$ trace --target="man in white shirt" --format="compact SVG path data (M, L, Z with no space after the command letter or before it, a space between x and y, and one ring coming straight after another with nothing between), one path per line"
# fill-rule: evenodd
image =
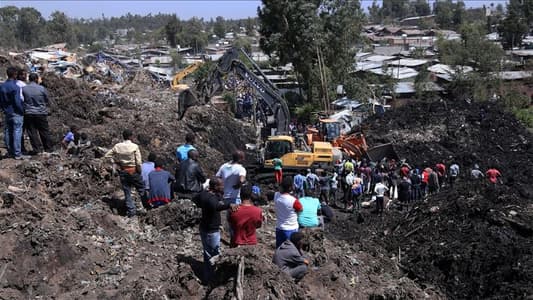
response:
M242 184L246 181L246 170L241 163L244 159L244 153L241 151L235 151L232 155L232 161L226 163L221 166L216 174L216 176L222 179L224 184L224 193L223 197L225 202L236 204L240 204L240 188Z
M215 176L222 179L224 186L224 190L223 199L226 204L235 204L239 205L241 203L240 194L240 189L242 185L246 180L246 170L241 163L244 159L244 152L237 150L232 155L232 161L226 163L221 166ZM229 232L231 238L233 238L233 229L230 224L230 214L228 211L226 216L227 222L227 228Z
M275 209L276 213L276 249L285 241L289 239L292 234L298 231L299 226L297 213L302 212L303 208L302 204L295 197L290 194L293 189L293 179L290 177L284 177L280 186L280 192L276 192L274 196Z
M383 211L384 207L384 195L389 189L380 181L378 181L375 186L374 191L376 195L376 212L377 212L381 215Z

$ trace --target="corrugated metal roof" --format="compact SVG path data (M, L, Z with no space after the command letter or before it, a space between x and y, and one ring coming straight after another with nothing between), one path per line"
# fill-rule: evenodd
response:
M414 67L423 65L429 62L427 61L429 60L421 59L417 59L405 58L401 58L403 59L394 60L387 63L390 65L397 65L409 67Z
M370 56L365 58L364 61L378 62L382 62L388 60L390 60L395 58L394 56L376 55L372 55Z
M399 68L395 67L391 67L386 69L385 73L384 74L383 69L373 69L368 71L378 75L388 75L396 79L401 79L399 80L406 79L415 77L419 74L418 73L417 71L411 68L401 67Z
M443 64L435 64L435 65L428 67L427 70L433 73L440 74L455 74L455 70L458 69L462 71L463 73L467 73L473 71L473 68L468 66L455 66L452 68L451 66Z

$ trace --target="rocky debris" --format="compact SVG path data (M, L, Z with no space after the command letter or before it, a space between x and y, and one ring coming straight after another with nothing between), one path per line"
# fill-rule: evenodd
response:
M103 89L93 90L85 84L54 76L45 77L45 82L55 100L50 118L54 138L59 141L70 125L76 124L90 136L96 148L77 157L63 154L34 157L29 161L1 160L0 177L0 299L43 298L80 299L258 299L375 299L522 298L531 295L533 207L531 203L531 135L497 105L455 102L416 103L386 114L383 118L371 120L368 133L369 145L393 141L397 152L411 164L420 167L433 165L437 160L455 158L461 167L461 175L454 190L445 187L442 192L401 212L392 209L381 217L364 210L358 214L338 213L337 222L327 224L325 231L305 230L310 246L308 253L313 263L309 273L298 285L271 262L274 251L275 216L271 203L264 207L265 222L258 232L259 246L230 249L224 243L217 267L218 281L211 286L201 286L202 253L197 224L201 213L186 199L151 211L141 218L128 219L117 214L122 196L118 182L100 156L117 141L123 128L134 128L144 157L152 151L164 158L168 169L172 169L175 147L184 142L185 133L193 131L198 135L197 147L201 154L201 164L210 176L226 160L234 149L244 149L245 144L254 141L250 128L211 106L191 107L179 121L175 95L169 91L139 88L136 94L118 93ZM503 173L505 184L490 189L483 185L481 194L473 190L466 174L474 162L484 168L495 162Z
M519 298L533 294L533 289L529 283L533 279L532 246L533 210L531 206L533 169L529 167L533 161L532 137L515 118L496 103L440 102L414 103L389 113L383 118L371 120L368 133L370 144L385 141L394 142L397 153L411 164L421 169L443 161L449 165L454 160L461 168L461 174L453 190L447 186L426 202L417 203L406 215L392 211L381 220L376 216L369 214L365 223L359 224L348 219L350 231L340 228L334 236L346 238L350 236L363 244L379 244L391 253L401 253L399 267L408 277L423 284L431 284L440 288L449 298ZM502 173L504 185L492 186L484 183L480 188L481 192L476 192L469 177L473 164L479 164L482 170L495 165ZM380 222L380 226L371 226L375 222Z
M187 199L180 199L175 202L169 204L149 211L147 215L143 218L143 222L153 226L160 230L165 228L169 228L174 231L197 226L200 222L201 216L201 210L191 201Z

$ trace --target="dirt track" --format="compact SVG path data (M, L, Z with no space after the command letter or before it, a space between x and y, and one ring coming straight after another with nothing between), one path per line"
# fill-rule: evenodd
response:
M316 268L297 286L271 262L274 243L274 214L269 206L263 207L268 220L258 234L261 247L232 249L225 247L217 272L219 279L213 289L200 285L198 277L201 267L201 245L197 231L199 211L186 199L152 211L134 222L116 214L122 195L118 188L118 179L111 176L98 157L98 151L87 153L82 159L54 155L25 161L3 160L0 169L0 188L3 192L0 213L0 299L56 298L61 299L229 299L234 296L237 286L242 286L245 299L269 298L276 299L403 299L523 298L533 295L532 237L533 215L531 179L533 175L531 137L510 115L504 113L494 104L472 105L448 102L407 106L378 120L372 120L368 134L370 144L393 141L399 154L413 164L421 167L434 164L439 159L453 157L461 166L462 176L455 190L446 189L408 212L391 210L382 218L367 211L362 212L363 223L359 223L354 215L339 214L339 221L324 232L310 232L307 237L313 242L310 253ZM92 91L88 86L50 76L44 81L55 100L50 119L57 141L74 122L80 126L98 146L109 147L119 140L120 131L125 127L136 128L145 158L149 150L165 157L170 167L175 146L183 142L186 131L198 133L202 165L211 175L232 151L251 141L251 134L242 123L211 107L196 107L189 110L182 121L178 121L174 94L166 91L152 90L131 94ZM473 192L465 174L474 162L485 168L490 164L497 164L504 176L504 185L478 194ZM244 279L238 280L236 274L244 256ZM430 213L430 207L439 206L438 212ZM485 112L485 119L480 119L481 107Z

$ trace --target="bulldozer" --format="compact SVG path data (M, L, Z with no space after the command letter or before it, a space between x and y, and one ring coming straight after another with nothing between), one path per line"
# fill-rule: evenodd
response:
M325 118L323 119L319 119L318 128L314 127L308 127L306 134L306 142L309 144L319 141L324 142L329 142L334 148L338 148L345 156L358 159L365 158L374 161L379 161L385 157L390 158L397 158L397 155L394 150L392 144L387 144L381 145L371 148L368 147L364 134L360 132L351 133L346 135L341 134L340 122L332 119Z

